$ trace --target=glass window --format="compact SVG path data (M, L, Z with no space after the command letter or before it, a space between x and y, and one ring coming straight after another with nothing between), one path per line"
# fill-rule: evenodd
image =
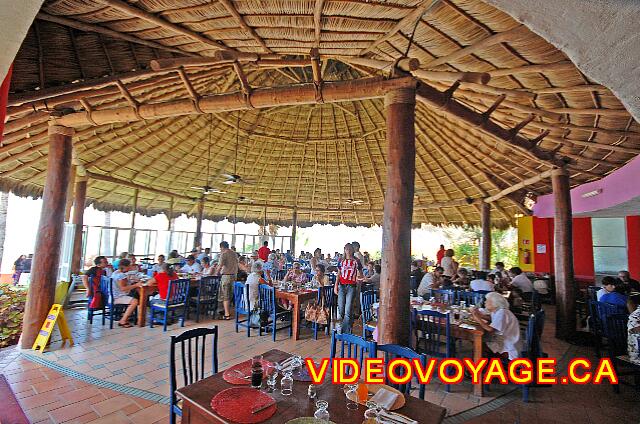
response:
M615 274L620 270L627 269L628 265L625 218L592 218L591 222L592 228L592 233L595 274Z
M594 265L596 274L617 274L618 271L628 269L627 256L627 251L626 247L600 247L594 246Z

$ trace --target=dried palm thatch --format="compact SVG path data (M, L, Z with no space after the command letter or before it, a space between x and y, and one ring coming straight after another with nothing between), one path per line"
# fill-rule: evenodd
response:
M573 185L599 178L630 161L640 150L640 127L608 89L586 78L560 51L500 11L477 0L368 1L360 0L140 0L129 3L122 0L46 0L16 59L6 128L0 152L0 186L25 196L41 194L46 170L48 111L54 107L73 108L75 162L89 173L88 201L100 209L130 211L137 188L139 213L195 214L202 191L191 187L206 186L225 192L206 195L205 218L288 224L296 207L299 224L342 223L353 225L380 224L386 179L385 111L382 99L372 98L323 104L321 90L316 90L316 100L274 107L254 107L250 97L264 87L311 86L395 73L395 63L429 86L452 96L450 101L476 112L482 119L474 124L452 113L448 103L418 102L416 114L416 188L414 224L478 224L481 199L493 199L493 224L502 227L510 224L515 214L526 213L524 198L550 192L550 183L543 178L554 165L568 160ZM208 113L199 108L201 97L230 93L237 104ZM223 173L240 175L254 184L224 184ZM491 124L510 136L499 138L477 125ZM398 62L403 56L418 60ZM504 196L504 189L518 188Z

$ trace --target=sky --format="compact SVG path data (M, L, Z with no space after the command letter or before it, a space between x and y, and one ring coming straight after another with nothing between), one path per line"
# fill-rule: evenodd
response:
M42 200L38 199L18 197L10 194L4 251L0 272L4 274L10 273L14 261L22 254L34 253ZM317 247L321 248L324 254L342 250L345 243L359 240L362 250L372 253L381 251L382 227L356 227L321 225L316 225L307 228L299 228L297 232L296 250L312 251ZM412 254L417 257L425 257L434 258L439 245L445 242L445 237L440 229L428 226L412 231ZM163 215L148 217L136 215L136 228L143 229L158 230L160 235L166 231L168 224L167 218ZM227 221L217 222L205 220L203 226L203 233L233 233L233 224ZM84 223L89 226L105 226L105 213L89 207L85 210ZM110 222L111 227L130 228L131 214L111 211ZM175 220L175 231L195 232L196 220L183 215ZM249 224L237 223L236 234L258 235L258 224ZM281 227L278 231L278 235L291 236L291 227ZM156 254L167 253L158 235ZM237 237L237 243L241 243Z

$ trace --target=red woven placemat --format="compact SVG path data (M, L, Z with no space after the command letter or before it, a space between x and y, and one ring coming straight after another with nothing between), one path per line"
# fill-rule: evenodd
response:
M243 376L251 376L251 360L249 360L244 362L237 364L227 369L223 373L223 379L231 384L238 385L251 385L251 378L244 379ZM266 367L272 363L263 359L262 364L264 375L264 377L268 376Z
M234 387L225 390L214 396L211 401L211 407L215 413L224 418L239 424L248 424L259 423L265 421L274 415L277 409L275 399L265 393L255 389L243 387ZM256 413L251 412L270 404L274 404Z

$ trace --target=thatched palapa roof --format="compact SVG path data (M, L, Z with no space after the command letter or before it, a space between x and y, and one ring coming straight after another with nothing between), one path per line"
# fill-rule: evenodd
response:
M313 87L314 79L329 88L332 82L376 77L401 78L392 66L402 57L417 58L419 69L409 66L413 75L429 87L452 95L438 107L419 97L416 112L416 189L414 223L451 224L478 223L480 199L494 196L492 219L497 227L510 224L515 214L526 213L525 198L551 192L547 171L566 160L573 185L596 179L622 166L640 152L640 127L609 90L585 77L563 53L501 11L478 0L398 1L366 0L136 0L46 0L15 61L7 123L0 152L0 185L23 195L41 194L46 172L48 112L56 106L75 110L67 122L74 122L75 165L89 173L88 201L99 208L129 211L137 190L140 213L195 213L202 191L190 187L209 186L227 193L206 194L205 218L236 217L239 221L289 223L295 206L300 225L319 222L367 225L381 223L386 176L385 110L382 97L338 102L323 101L321 90L316 90L317 101L263 108L257 98L266 87ZM199 109L198 99L231 92L228 108ZM474 123L460 118L447 107L453 102L484 116ZM253 183L225 185L221 173L236 174ZM504 196L504 190L515 185L518 189ZM486 125L498 125L495 132L486 131ZM309 58L316 47L320 59ZM495 137L497 130L510 136Z

